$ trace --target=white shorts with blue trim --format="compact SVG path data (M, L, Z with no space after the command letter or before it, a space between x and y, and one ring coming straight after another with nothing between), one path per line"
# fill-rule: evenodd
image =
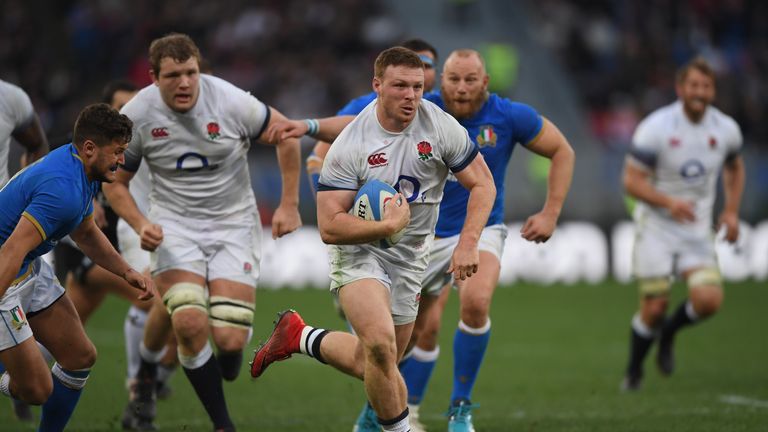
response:
M429 264L423 278L422 289L422 295L428 295L435 296L439 295L445 285L453 281L453 275L446 273L449 268L454 249L458 243L459 234L450 237L440 238L436 238L430 252ZM484 227L478 245L478 250L492 253L500 261L502 256L508 229L503 223Z
M28 314L33 314L42 311L50 306L62 296L65 291L56 277L52 268L43 259L38 257L30 264L31 270L22 280L15 284L11 285L0 300L0 339L0 351L13 347L34 336L28 321Z

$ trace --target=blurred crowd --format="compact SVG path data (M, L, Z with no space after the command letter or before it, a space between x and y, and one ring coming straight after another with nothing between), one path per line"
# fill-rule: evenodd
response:
M79 108L98 100L102 86L111 79L126 78L139 85L149 84L147 53L150 41L171 31L187 33L198 43L210 72L238 85L290 116L331 115L349 99L370 90L373 60L380 50L402 38L401 29L377 2L350 0L280 0L209 2L186 0L151 1L147 0L63 0L54 2L42 0L4 0L0 5L0 78L18 84L28 92L54 145L64 143Z
M608 150L622 151L626 149L637 122L650 112L674 99L674 74L677 67L696 55L703 55L714 67L718 75L718 95L715 105L738 120L748 146L768 148L768 79L768 26L764 23L768 13L768 3L757 0L608 0L537 0L529 3L535 17L536 38L545 46L557 54L562 64L571 75L588 109L592 132Z

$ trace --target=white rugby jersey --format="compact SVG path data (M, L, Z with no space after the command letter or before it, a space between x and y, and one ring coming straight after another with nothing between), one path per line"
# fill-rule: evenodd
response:
M0 80L0 186L4 185L9 179L8 166L8 159L11 142L11 134L15 131L27 126L33 120L34 112L31 102L27 94L19 87L10 83Z
M685 114L682 102L678 101L655 111L640 123L634 134L630 154L630 162L638 164L651 172L651 183L661 192L676 198L695 202L696 222L677 225L696 234L710 233L712 229L712 215L718 176L726 159L738 154L743 143L740 129L735 120L710 105L699 123L692 123ZM635 210L635 219L639 224L674 222L668 211L639 201Z
M259 136L269 123L269 108L255 97L223 80L209 75L201 74L199 97L194 107L188 112L180 113L169 108L162 100L158 87L151 85L142 90L120 110L134 122L133 136L126 153L125 169L137 171L143 158L152 176L150 197L151 207L156 206L190 218L203 219L238 219L251 218L256 206L251 186L246 157L250 144L249 140Z
M375 248L393 257L406 260L421 255L425 239L434 232L444 185L449 171L457 172L468 166L479 152L465 129L451 116L429 101L422 100L414 120L404 131L397 133L385 130L380 124L376 115L376 105L379 100L374 100L346 127L334 142L324 161L319 183L319 190L357 190L370 179L377 179L394 186L410 202L411 218L403 239L394 247L386 249Z

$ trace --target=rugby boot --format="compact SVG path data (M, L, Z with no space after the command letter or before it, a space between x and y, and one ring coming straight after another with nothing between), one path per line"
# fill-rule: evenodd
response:
M289 309L278 314L274 329L268 340L264 343L255 351L253 360L250 364L251 368L250 372L252 377L257 378L262 375L268 366L275 361L281 361L290 358L292 354L300 352L299 346L302 330L306 325L301 317L296 311Z

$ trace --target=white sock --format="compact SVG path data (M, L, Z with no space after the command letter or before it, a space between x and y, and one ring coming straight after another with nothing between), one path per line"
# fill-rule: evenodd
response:
M161 350L157 351L152 351L148 349L142 341L139 345L139 351L141 358L149 363L159 363L162 358L163 358L167 351L167 346L164 346Z
M10 376L7 372L3 372L2 376L0 376L0 393L1 393L11 398L9 386Z
M655 337L654 330L647 326L642 319L639 313L636 313L633 317L631 324L631 326L635 331L639 335L647 339L651 339Z
M407 407L404 412L397 418L401 418L394 423L386 425L381 424L383 430L389 432L410 432L409 412Z
M213 354L212 348L209 342L206 342L205 346L198 353L191 355L185 355L180 352L180 346L178 353L179 361L182 366L187 369L196 369L201 367L210 359Z
M132 305L126 315L124 322L124 330L125 346L127 365L127 374L128 378L135 378L138 372L141 359L139 352L139 347L143 339L144 328L148 314L144 311Z
M696 322L699 318L698 314L696 313L692 303L689 299L685 306L686 314L688 317L692 322Z

